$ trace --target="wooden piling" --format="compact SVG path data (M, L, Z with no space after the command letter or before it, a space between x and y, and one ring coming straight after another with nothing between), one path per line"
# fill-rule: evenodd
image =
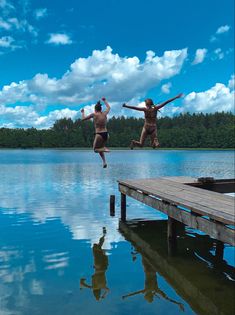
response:
M170 217L168 217L167 234L168 247L168 251L169 255L172 255L176 253L177 247L177 230L176 225L177 227L177 221Z
M115 216L115 195L110 195L110 216Z
M121 194L121 219L122 221L126 221L126 195L122 193Z
M221 261L223 260L224 250L224 243L218 240L216 242L216 247L215 254L216 260Z

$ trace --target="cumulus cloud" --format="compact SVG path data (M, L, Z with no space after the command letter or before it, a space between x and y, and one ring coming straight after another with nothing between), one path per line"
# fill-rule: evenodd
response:
M60 110L55 110L48 113L48 115L41 115L35 110L33 106L22 106L8 107L0 104L0 123L1 127L6 127L10 128L17 127L27 128L34 127L39 129L48 128L52 126L56 120L63 118L69 118L74 119L78 118L78 111L67 108Z
M51 33L49 36L49 38L47 42L45 43L56 45L69 45L73 43L74 42L70 39L69 35L68 35L64 33Z
M221 83L217 83L209 89L203 92L192 92L187 95L184 99L183 104L183 110L191 112L206 112L208 113L213 112L230 111L234 112L234 75L232 75L227 85Z
M194 65L198 64L203 62L205 58L207 53L207 49L203 48L204 49L197 49L195 55L195 57L192 63Z
M47 8L38 8L40 9L36 9L34 13L35 14L35 18L38 20L47 16Z
M150 88L157 86L162 80L170 78L179 73L187 56L187 49L168 51L164 52L163 56L159 57L152 52L147 52L146 59L141 63L137 56L131 57L121 57L117 54L112 53L112 48L108 47L103 50L94 50L91 56L84 58L79 58L71 65L69 70L59 79L53 78L49 78L47 74L38 74L30 80L24 80L18 83L13 83L8 86L4 86L0 94L0 101L3 104L13 104L17 102L30 102L34 104L52 104L75 105L79 103L86 103L94 101L104 95L112 102L121 102L128 101L136 97L144 96Z
M168 94L170 93L170 90L172 86L173 85L169 82L170 83L167 83L163 85L162 84L161 90L163 93Z

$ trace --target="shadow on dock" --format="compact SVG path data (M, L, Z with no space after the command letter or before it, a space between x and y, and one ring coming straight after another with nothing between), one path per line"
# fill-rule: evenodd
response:
M174 255L169 255L169 248L166 240L167 228L167 221L145 221L131 220L125 222L119 221L119 229L127 241L131 243L135 251L141 255L143 267L147 281L148 275L145 267L157 276L158 274L162 276L197 314L212 315L228 315L235 314L235 302L234 298L235 286L235 268L229 265L225 260L221 259L214 255L215 247L215 241L206 235L198 235L194 237L194 232L187 233L183 228L178 230L178 240L177 253ZM145 289L135 292L126 294L124 298L135 295L140 293L147 294L145 281ZM164 292L157 288L154 293L164 298ZM167 299L178 304L183 312L183 306L167 297Z

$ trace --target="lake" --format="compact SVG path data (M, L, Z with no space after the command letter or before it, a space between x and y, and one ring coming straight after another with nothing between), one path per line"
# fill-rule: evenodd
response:
M209 314L231 314L235 312L234 301L235 280L234 265L234 248L226 246L223 262L215 261L215 242L204 234L193 230L180 231L178 254L172 258L167 255L166 230L166 216L127 197L128 223L124 228L119 223L119 210L120 206L117 179L146 178L161 176L181 176L230 178L234 176L234 151L189 150L122 150L113 151L107 156L108 168L103 170L99 157L89 150L7 150L0 150L0 315L57 315L140 314ZM112 193L116 195L116 217L109 216L109 197Z

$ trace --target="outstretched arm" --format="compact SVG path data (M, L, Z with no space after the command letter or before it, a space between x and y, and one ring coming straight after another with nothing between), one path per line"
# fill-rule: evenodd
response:
M106 110L103 112L107 115L108 114L111 108L105 97L103 97L102 100L104 103L106 107Z
M178 98L182 97L184 95L181 93L176 96L164 102L157 106L154 107L158 110L163 107L167 104L173 101Z
M87 115L89 116L85 116L85 112L83 108L81 111L82 115L82 121L88 120L94 117L94 115L93 114Z
M131 109L139 111L145 111L145 108L143 107L130 106L124 103L122 106L122 107Z

